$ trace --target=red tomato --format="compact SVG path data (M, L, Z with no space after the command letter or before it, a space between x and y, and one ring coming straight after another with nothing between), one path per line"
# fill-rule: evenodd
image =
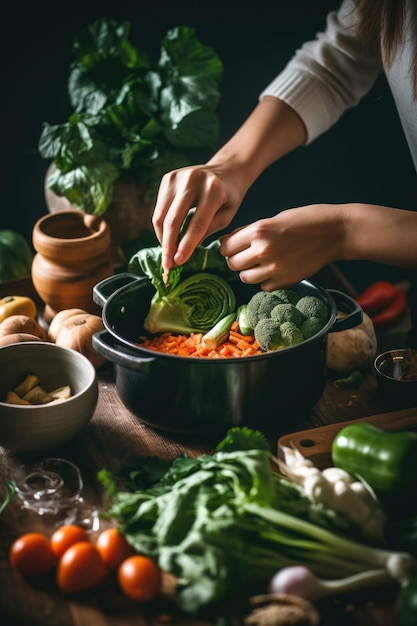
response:
M89 541L89 537L87 531L80 526L73 524L63 525L55 530L50 539L51 548L57 558L60 558L70 546L81 541Z
M9 553L9 561L13 568L25 576L39 575L44 574L52 570L56 563L56 560L49 541L47 537L41 533L35 532L29 532L18 537L11 546Z
M96 542L96 546L105 564L108 568L113 570L117 569L122 562L127 558L135 554L135 550L132 548L123 535L119 532L117 528L109 528L102 531L99 535Z
M137 602L147 602L156 598L161 593L162 579L161 570L155 562L148 557L141 555L134 555L124 560L118 569L117 574L118 583L125 595Z
M95 545L88 541L81 541L70 546L64 553L58 562L57 575L57 586L65 593L69 594L82 592L96 586L103 580L107 573L107 569Z

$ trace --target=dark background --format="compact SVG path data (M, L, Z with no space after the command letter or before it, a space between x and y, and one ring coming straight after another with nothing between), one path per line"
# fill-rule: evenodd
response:
M17 229L30 240L34 222L47 211L43 193L44 177L48 164L39 156L37 146L43 123L63 123L71 112L67 95L67 84L73 39L80 29L100 17L128 20L132 23L132 41L140 48L155 56L159 55L159 41L169 28L180 25L195 27L199 41L214 48L224 64L219 111L221 129L220 144L230 137L255 105L260 91L281 70L296 48L325 26L326 13L337 6L337 0L295 0L291 3L258 1L246 8L239 2L134 2L116 2L112 5L87 1L62 4L32 3L27 10L19 3L9 4L9 16L2 21L1 48L2 72L0 108L3 171L0 227ZM339 123L309 146L301 148L268 169L251 188L233 225L244 223L289 207L320 202L367 201L415 210L417 206L417 190L415 173L391 96L382 77L359 106L347 112ZM373 280L382 277L395 281L411 277L404 270L363 262L346 262L338 264L359 291Z

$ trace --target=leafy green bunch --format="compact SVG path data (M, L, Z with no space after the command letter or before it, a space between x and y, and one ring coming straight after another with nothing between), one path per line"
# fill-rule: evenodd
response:
M118 23L110 19L100 19L80 32L75 38L73 46L74 60L71 65L68 86L69 96L73 111L66 122L56 125L44 124L39 143L40 156L54 162L55 167L46 184L58 195L66 197L71 203L87 213L102 215L111 202L114 182L121 177L126 177L146 189L145 199L149 201L154 198L162 175L169 170L186 165L196 151L215 148L219 130L216 109L219 99L219 84L223 69L221 61L213 49L201 43L192 28L183 26L170 29L162 39L159 59L155 62L130 42L130 22Z
M181 454L171 461L150 457L139 457L132 460L125 472L127 481L122 492L110 472L102 469L97 476L108 496L108 506L104 516L116 521L118 527L135 549L155 559L163 570L172 573L177 579L176 593L181 609L193 613L206 606L221 601L229 595L250 587L265 588L277 570L302 563L316 575L328 579L373 577L376 571L386 581L405 580L415 568L416 562L409 554L392 551L355 540L334 527L332 510L327 510L301 494L294 484L280 474L266 438L261 432L244 427L231 428L212 453L193 458Z

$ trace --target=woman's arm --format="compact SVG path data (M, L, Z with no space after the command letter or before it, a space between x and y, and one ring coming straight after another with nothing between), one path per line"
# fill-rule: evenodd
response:
M262 99L247 119L230 140L204 165L192 166L173 171L165 175L161 182L153 217L154 228L163 250L162 262L165 269L169 269L175 265L181 265L189 258L196 246L209 235L227 226L235 215L246 192L260 174L272 163L304 142L306 138L305 128L300 118L290 107L277 98L267 96ZM178 244L178 239L181 226L191 207L196 209L184 235Z
M339 260L367 260L417 270L417 212L360 203L334 205L318 204L284 210L274 217L261 220L239 229L222 238L221 251L228 259L229 268L240 273L241 282L254 284L258 283L267 291L292 285L314 274L327 264Z

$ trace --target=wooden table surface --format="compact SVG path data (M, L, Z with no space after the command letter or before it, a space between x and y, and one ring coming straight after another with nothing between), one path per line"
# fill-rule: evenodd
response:
M65 598L57 589L52 580L29 582L12 570L8 563L8 550L13 540L21 533L39 528L51 532L57 520L47 520L21 507L19 499L15 498L0 516L0 626L99 626L139 626L145 624L156 626L166 622L167 609L160 600L145 609L122 597L115 584L101 587L76 598ZM85 502L99 510L103 509L102 494L96 478L98 470L105 468L116 474L132 455L156 455L162 458L171 458L184 450L192 456L213 451L204 441L182 441L156 431L142 423L124 407L118 396L113 377L113 370L110 364L99 370L99 399L94 417L84 432L62 449L55 450L48 456L58 456L73 461L80 468L84 482L83 497ZM356 391L338 387L329 379L323 395L311 414L274 435L275 441L286 432L307 429L381 413L386 413L388 409L379 402L374 375L370 373ZM318 604L323 626L397 626L398 622L393 603L396 590L381 589ZM3 481L13 475L13 468L23 460L0 448L0 496L3 496ZM169 621L179 626L214 624L216 619L200 619L175 613ZM234 625L243 623L235 618Z

